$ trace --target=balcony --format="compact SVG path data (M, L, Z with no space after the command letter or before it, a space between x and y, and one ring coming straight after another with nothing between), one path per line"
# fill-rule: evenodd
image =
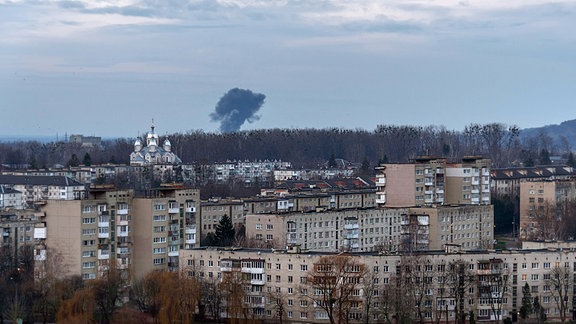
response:
M100 233L99 231L98 236L98 238L110 238L110 233L108 232Z
M110 225L109 221L105 221L101 222L98 222L98 227L109 227Z
M194 238L190 239L186 239L185 241L185 244L196 244L196 239Z
M46 235L47 229L46 227L42 228L34 228L34 239L46 239ZM9 233L4 232L3 235L5 236L9 236Z
M169 257L178 257L179 255L179 251L177 250L175 251L169 251L168 254Z
M35 261L45 261L46 259L46 250L36 250L36 252L34 258Z
M259 274L263 274L264 272L264 268L245 267L244 267L242 267L241 270L241 272L246 273Z
M196 211L196 207L187 207L186 210L187 213L195 213Z
M122 208L124 209L118 209L116 214L119 215L127 215L129 212L130 211L126 208Z
M378 186L382 186L386 185L386 178L384 177L376 177L376 185Z
M251 279L250 284L253 285L264 285L265 283L264 279Z
M110 255L110 250L98 250L98 260L105 260L109 259Z
M345 230L350 230L359 229L359 225L356 223L352 224L345 224L344 227Z
M117 225L120 226L125 226L129 225L129 221L127 220L118 220Z
M128 237L129 235L129 231L118 231L117 234L118 237Z
M172 207L168 209L168 212L171 214L176 214L180 212L180 209L177 207Z

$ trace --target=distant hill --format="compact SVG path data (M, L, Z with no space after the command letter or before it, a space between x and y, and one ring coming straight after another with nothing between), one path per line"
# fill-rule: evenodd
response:
M536 138L540 136L540 134L545 134L552 139L554 144L560 149L564 148L566 141L570 146L571 151L576 149L576 119L572 120L565 121L558 125L548 125L540 127L522 129L520 132L520 139L525 140L531 138Z

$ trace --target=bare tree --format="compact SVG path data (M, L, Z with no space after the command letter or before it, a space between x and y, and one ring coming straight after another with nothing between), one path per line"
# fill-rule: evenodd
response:
M559 310L560 318L562 323L566 322L568 317L567 316L569 310L569 306L572 299L570 298L572 289L574 282L574 271L572 271L568 262L563 266L561 265L557 265L552 268L549 273L549 279L544 282L552 288L551 292L550 292Z
M448 264L448 269L447 274L450 292L449 290L450 297L455 300L455 309L456 323L464 323L466 314L466 302L468 298L469 289L475 281L475 274L470 269L470 263L459 258L458 260L452 261Z
M365 265L359 261L359 257L342 254L339 255L323 256L315 263L313 269L308 273L307 284L313 291L312 298L316 306L324 310L329 318L331 324L338 323L347 323L350 316L350 311L354 308L360 309L361 302L360 297L362 286L366 273Z

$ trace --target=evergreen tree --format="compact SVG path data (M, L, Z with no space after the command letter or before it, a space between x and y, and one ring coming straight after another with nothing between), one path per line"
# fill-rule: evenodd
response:
M542 149L540 153L539 159L540 165L551 165L552 163L550 158L550 154L548 150L544 149Z
M216 226L215 237L218 245L223 246L231 246L233 243L235 235L235 231L232 222L231 218L225 214L220 220L219 224Z
M68 166L71 167L75 167L79 166L80 162L76 154L72 154L71 158L68 163Z
M333 154L332 153L328 162L328 168L336 168L337 164L336 163L335 155Z
M529 315L533 313L533 302L532 298L529 283L528 285L527 281L522 289L523 298L522 296L522 305L520 309L520 314L519 314L522 319L525 319L529 317Z
M360 170L360 175L362 175L367 176L372 174L373 173L369 162L367 158L368 157L365 157L362 163Z
M35 156L32 156L30 159L29 163L29 167L32 169L38 169L38 164L36 159Z
M83 159L83 164L86 166L91 166L92 162L92 160L90 154L87 152L86 152Z

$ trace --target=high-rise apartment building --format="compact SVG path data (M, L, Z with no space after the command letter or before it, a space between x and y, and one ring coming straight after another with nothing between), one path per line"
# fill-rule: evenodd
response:
M376 197L376 203L381 207L397 207L430 206L449 204L476 205L490 205L490 160L479 157L464 157L461 163L447 163L446 159L426 157L419 157L413 163L391 164L382 164L377 168L376 183L377 188Z
M108 186L96 187L91 188L89 197L83 200L59 201L48 201L41 207L46 216L46 225L47 229L46 244L48 255L55 252L61 260L62 268L68 271L61 275L80 275L84 279L94 279L99 277L113 265L130 276L140 277L153 270L178 269L178 254L180 249L197 247L196 230L196 208L199 203L199 190L169 187L158 188L138 195L132 190L118 190Z

